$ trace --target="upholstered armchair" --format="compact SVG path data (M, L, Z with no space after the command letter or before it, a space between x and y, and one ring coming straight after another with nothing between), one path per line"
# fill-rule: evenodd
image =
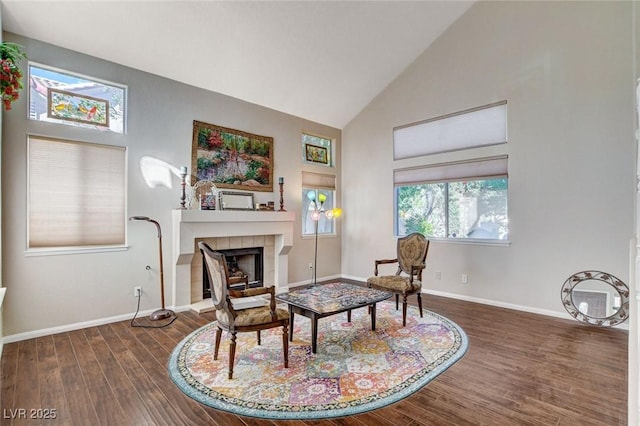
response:
M413 233L397 240L397 258L393 259L389 259L375 260L374 277L368 278L367 283L369 287L391 292L395 293L396 299L396 309L398 309L399 301L399 296L402 296L403 310L403 326L406 326L407 302L407 296L416 294L421 318L423 317L421 293L422 283L422 272L426 266L425 262L429 246L429 242L424 235L417 233ZM397 262L398 266L397 272L393 275L378 276L378 266L384 264L392 264Z
M213 304L216 311L217 326L214 356L214 360L218 359L222 330L227 331L230 335L231 340L229 350L229 369L228 378L232 380L236 347L236 336L238 332L248 332L257 331L257 345L261 345L260 330L282 327L282 335L284 362L284 367L288 369L288 337L289 315L287 310L276 307L274 287L264 287L241 290L232 290L228 288L229 276L226 261L223 254L213 251L205 242L199 242L198 246L203 256L203 267L206 271L211 287ZM258 301L259 307L241 303L243 298L269 294L270 300ZM242 305L246 306L241 309Z

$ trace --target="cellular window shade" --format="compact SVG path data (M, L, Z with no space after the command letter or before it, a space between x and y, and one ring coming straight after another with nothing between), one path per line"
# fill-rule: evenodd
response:
M28 248L104 246L125 245L125 216L126 148L29 136L28 200Z
M486 179L494 177L498 177L507 176L508 170L508 160L507 156L501 156L478 160L450 163L442 163L428 166L404 169L399 169L394 171L394 185L399 186L404 186L417 184L441 182L465 180L466 179Z
M336 184L336 177L333 175L302 171L302 186L305 188L311 188L331 190L335 190Z
M494 145L507 142L506 118L507 108L506 100L498 103L454 113L394 128L393 132L394 154L395 160L483 146Z

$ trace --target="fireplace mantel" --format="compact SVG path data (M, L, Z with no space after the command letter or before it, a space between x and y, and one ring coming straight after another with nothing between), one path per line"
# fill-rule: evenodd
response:
M293 243L293 229L295 218L295 212L231 211L173 210L172 215L173 246L172 257L174 268L172 283L173 300L176 307L190 305L191 301L191 262L193 258L195 249L194 239L199 238L232 237L271 235L275 236L275 273L274 282L278 285L286 286L288 282L288 255Z

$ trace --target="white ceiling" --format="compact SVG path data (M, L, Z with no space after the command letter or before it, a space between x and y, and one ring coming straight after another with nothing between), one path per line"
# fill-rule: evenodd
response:
M473 1L283 1L242 2L238 1L30 1L2 0L2 24L4 30L101 58L338 128L343 128L378 94L409 65L451 24L470 7Z

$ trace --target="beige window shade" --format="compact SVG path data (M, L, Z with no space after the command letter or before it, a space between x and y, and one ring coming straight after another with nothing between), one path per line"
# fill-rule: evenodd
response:
M507 143L507 105L505 100L497 103L454 113L394 128L393 132L394 156L395 160L490 145Z
M333 175L318 173L303 171L302 174L302 186L305 188L313 188L320 189L335 190L336 186L336 179L335 175Z
M28 248L39 248L125 245L125 218L126 148L55 139L29 136L28 155Z
M495 157L462 162L436 164L428 166L405 169L399 169L394 171L394 184L397 186L403 186L415 184L453 181L466 179L500 177L508 175L508 156Z

